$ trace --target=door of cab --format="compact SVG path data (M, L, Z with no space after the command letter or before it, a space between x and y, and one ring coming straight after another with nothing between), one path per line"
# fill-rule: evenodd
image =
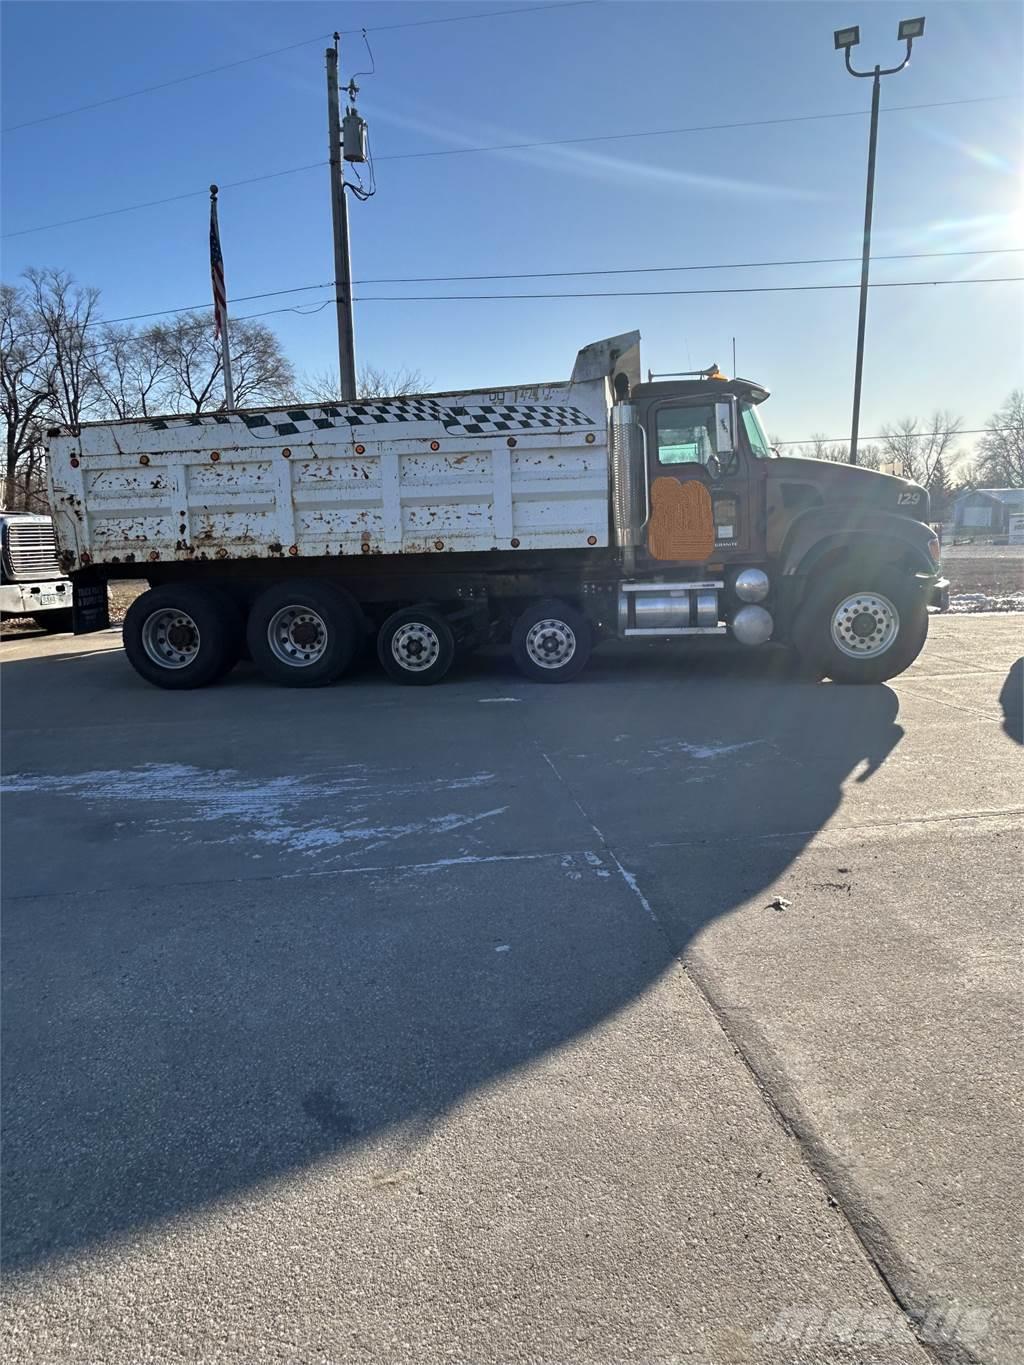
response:
M647 529L647 552L652 560L696 564L739 557L751 548L752 514L749 463L742 452L735 402L706 396L657 399L648 410L646 420L650 513Z

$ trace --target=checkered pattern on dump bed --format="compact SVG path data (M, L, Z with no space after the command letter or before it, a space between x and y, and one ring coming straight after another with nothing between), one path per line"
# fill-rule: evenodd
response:
M430 397L284 409L265 413L219 413L149 420L150 429L161 430L217 425L228 426L244 425L252 436L261 439L292 437L345 427L381 426L393 423L432 422L441 424L449 434L482 435L513 431L556 430L595 425L587 414L572 406L529 404L495 405L443 405Z

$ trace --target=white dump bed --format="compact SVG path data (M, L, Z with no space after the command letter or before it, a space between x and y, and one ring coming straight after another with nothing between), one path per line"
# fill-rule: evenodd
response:
M206 414L86 425L78 435L55 435L50 442L51 495L57 537L69 568L90 564L253 557L394 554L603 546L609 542L607 419L609 396L607 379L595 377L560 385L221 414Z

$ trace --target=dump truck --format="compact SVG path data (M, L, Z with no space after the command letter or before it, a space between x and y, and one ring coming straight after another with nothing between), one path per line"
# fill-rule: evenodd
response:
M0 513L0 619L31 616L37 625L51 633L70 631L72 627L72 584L58 566L54 529L51 517L41 514L7 511Z
M906 669L924 645L930 612L946 600L926 490L911 481L825 461L782 456L769 445L758 411L769 392L757 383L708 371L643 380L637 331L593 343L580 350L568 381L514 387L102 422L49 432L50 489L62 567L73 581L77 633L106 626L106 583L120 577L145 578L151 586L129 608L122 633L127 656L141 677L162 688L191 688L220 680L244 653L273 682L300 687L333 683L349 669L367 635L374 636L382 669L396 682L423 686L443 679L459 650L505 641L525 677L550 684L577 678L602 640L720 638L741 650L784 644L797 672L842 683L879 682Z

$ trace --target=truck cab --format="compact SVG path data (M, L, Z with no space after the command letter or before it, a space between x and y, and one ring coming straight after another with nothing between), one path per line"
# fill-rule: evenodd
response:
M644 433L650 506L646 542L642 548L641 563L680 561L696 550L699 559L731 563L764 551L764 463L774 456L757 415L757 406L769 397L768 391L745 379L728 380L714 368L692 378L642 383L630 394ZM683 537L681 509L688 504L700 512L696 539Z
M755 381L726 377L714 366L700 372L620 386L619 430L632 425L634 441L613 443L613 475L625 491L616 508L627 524L618 534L636 582L620 597L619 634L687 634L725 629L742 644L788 643L818 670L845 681L878 680L907 665L923 643L929 606L945 607L949 588L938 576L939 543L928 525L928 491L911 481L828 461L782 456L769 444L758 410L770 393Z
M4 619L27 616L48 632L70 631L72 627L72 583L59 568L52 519L45 514L0 512L0 616Z

